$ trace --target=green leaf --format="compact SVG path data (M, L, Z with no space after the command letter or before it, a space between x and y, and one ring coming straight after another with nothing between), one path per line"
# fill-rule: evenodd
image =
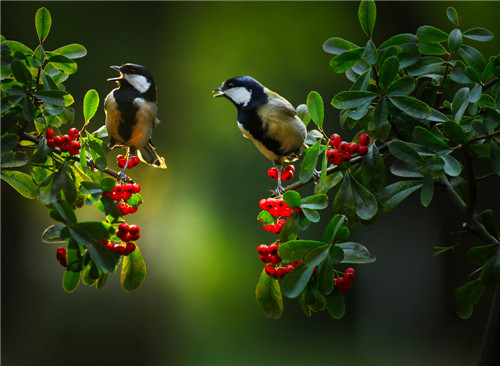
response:
M303 208L316 209L322 209L327 207L328 205L328 196L325 194L315 194L317 195L313 195L306 197L302 198L300 207L303 209Z
M354 198L356 215L362 220L367 221L371 219L376 216L378 209L378 204L376 198L371 194L369 190L362 185L355 179L348 174L344 179L351 179L352 183L351 185L353 193Z
M74 59L83 57L87 55L87 51L85 47L84 46L79 44L74 43L59 48L51 52L54 53L59 54L64 56L70 59Z
M350 180L347 174L342 181L342 183L337 192L333 202L332 207L334 213L341 213L345 215L350 225L354 225L357 219L355 202L351 179Z
M486 286L478 280L473 281L469 282L459 288L455 292L455 298L459 304L459 308L456 313L463 319L468 319L472 315L474 304L475 306L482 296L483 293Z
M424 207L428 207L430 204L432 200L434 192L434 182L433 175L431 170L429 170L424 174L424 178L420 197L421 202Z
M469 140L464 131L461 125L453 121L446 121L443 126L443 130L446 136L452 140L460 144L466 144Z
M342 293L339 289L334 289L330 295L325 297L327 305L327 309L330 316L334 319L338 320L342 318L345 314L345 301Z
M3 180L16 190L20 194L24 197L30 199L34 199L36 196L36 190L37 188L31 176L25 173L19 171L13 170L8 170L2 169L1 174L1 179Z
M62 221L68 225L72 225L76 223L77 219L73 209L70 204L66 201L64 200L59 200L61 201L56 201L51 204L58 213L62 219Z
M314 266L307 266L304 262L296 267L293 271L289 273L285 276L281 285L282 293L289 298L296 298L302 293L310 279L314 270Z
M51 56L48 61L54 68L66 74L70 75L75 73L78 69L77 63L71 59L63 55L56 54L56 55Z
M400 203L412 193L422 187L422 181L409 180L407 181L400 181L392 184L383 188L379 194L379 200L383 208L384 213L392 210Z
M89 221L91 222L82 222L74 224L73 227L79 228L87 232L93 239L99 240L103 240L110 239L111 235L115 234L116 230L112 225L105 222L95 221L96 222Z
M52 21L50 12L44 7L41 7L36 13L35 18L35 22L36 30L40 44L44 41L49 33L51 27Z
M334 288L334 272L330 257L331 256L327 256L325 260L319 267L317 273L317 279L316 283L318 291L323 294L326 295L330 294Z
M371 101L377 97L376 93L365 91L346 91L336 94L331 103L335 108L342 109L349 109L356 108L371 102Z
M478 221L485 227L489 234L498 239L500 237L498 223L495 215L491 209L488 209L478 214L473 218L477 221Z
M103 245L92 238L90 236L86 231L80 228L76 227L70 227L70 232L72 237L80 244L87 247L92 259L97 267L100 271L105 273L114 272L117 262L117 257L111 252Z
M318 241L304 240L291 240L285 243L284 243L279 246L278 253L279 257L286 261L298 261L304 259L307 253L308 253L314 249L324 246L326 243Z
M407 69L409 76L420 76L425 75L432 72L444 63L443 59L436 57L429 56L427 57L421 57L418 62L414 64Z
M95 114L98 108L99 104L99 96L96 90L95 89L91 89L85 94L83 106L83 111L84 117L86 122L90 120Z
M354 67L362 58L364 52L364 48L356 48L344 52L332 58L330 62L330 67L334 73L342 73L347 71Z
M422 54L429 55L443 55L447 53L446 49L440 44L438 43L431 43L433 44L425 43L419 43L418 47L418 51Z
M440 139L430 131L418 125L414 130L412 136L413 140L419 144L424 146L436 152L448 152L451 150L446 143Z
M447 14L448 19L455 25L458 26L459 21L459 17L457 12L456 9L452 7L448 7L446 12Z
M380 45L379 50L385 51L392 46L396 46L400 47L403 45L408 44L412 44L416 45L418 44L418 40L416 36L412 34L408 33L404 33L402 34L398 34L390 38L386 41Z
M412 117L419 119L424 119L428 118L431 114L431 110L429 106L425 103L417 99L412 97L402 96L393 96L388 98L392 103L394 105L403 112Z
M500 245L495 252L485 263L479 279L483 284L490 285L496 285L500 284Z
M377 192L386 184L387 178L385 163L375 144L371 144L368 148L368 152L363 159L359 170L355 174L356 179L363 185L373 193Z
M300 194L295 191L291 190L289 191L288 191L283 194L283 198L286 204L291 207L294 208L300 207L302 200Z
M472 90L471 91L468 98L470 103L477 103L479 100L481 96L482 92L482 87L480 84L476 84Z
M96 138L89 134L88 137L88 144L92 158L96 166L100 171L104 171L107 167L106 152L104 148L104 142L101 140Z
M32 76L29 70L25 64L17 59L13 59L11 66L11 69L15 79L21 84L24 85L29 88L33 85L33 81Z
M449 155L443 155L439 157L445 162L445 163L443 168L446 174L450 176L455 177L459 176L462 170L462 167L459 161L453 157Z
M399 62L397 56L393 56L388 58L383 62L380 72L379 82L382 89L385 90L391 85L398 73L399 69Z
M393 82L387 89L387 96L408 96L415 89L416 83L415 79L410 76L406 76Z
M310 251L306 254L304 258L304 262L307 266L314 267L319 265L327 258L329 253L332 246L331 244L327 244L320 247L314 249Z
M492 140L490 143L490 161L492 168L495 173L495 174L500 175L500 147Z
M15 134L7 133L2 136L1 137L1 155L5 154L9 152L15 148L19 142L19 136Z
M257 221L264 225L268 225L274 223L274 216L271 215L268 211L264 210L262 210L257 217Z
M358 11L358 18L361 26L363 30L371 39L376 20L376 6L374 0L362 0L359 6Z
M302 208L302 212L306 218L310 221L315 223L320 221L320 216L318 212L314 209L308 208Z
M464 87L464 88L459 89L456 93L451 104L451 109L454 116L454 118L456 122L460 122L467 107L469 103L468 98L469 93L469 89L468 87Z
M388 145L390 153L395 157L407 163L412 164L416 164L423 163L424 161L413 147L407 143L403 141L399 140L394 140Z
M460 29L456 28L450 32L448 39L448 47L449 47L451 51L455 51L459 50L462 45L463 38Z
M346 218L345 216L340 214L335 214L328 224L325 230L323 241L325 243L333 243L335 240L336 235L339 230L344 224L346 222Z
M67 269L64 273L62 282L63 288L65 292L70 293L74 292L78 286L79 282L80 282L81 272L75 272L68 270Z
M481 246L477 246L470 249L467 254L468 259L473 265L483 266L487 260L488 260L497 252L499 244L493 244Z
M493 35L490 31L484 28L472 28L462 33L464 37L473 40L481 42L486 42L492 40L494 36Z
M314 173L317 163L318 158L320 153L320 146L321 140L318 140L315 144L307 149L301 165L299 174L299 178L302 183L305 183L311 179Z
M34 96L41 100L45 103L55 106L62 107L64 107L66 103L64 97L69 94L65 91L61 90L39 90L35 92L34 91Z
M336 37L332 37L325 41L323 45L323 50L328 53L330 54L337 55L349 50L356 49L360 47L350 42L341 38Z
M321 128L323 124L324 114L324 108L323 101L319 93L315 91L311 91L308 95L307 100L307 105L309 113L313 121L317 126Z
M460 54L468 65L472 67L477 73L482 73L486 66L486 62L484 56L477 50L471 46L463 45L459 50Z
M365 58L368 64L373 66L377 61L378 56L377 49L374 43L370 40L369 39L365 47Z
M448 251L453 250L456 248L457 244L454 245L446 247L434 247L433 257L435 257L444 253Z
M33 54L33 50L32 50L24 44L17 41L5 41L1 43L9 48L12 54L16 54L14 53L19 52L22 54L27 55L31 55Z
M61 224L60 224L56 224L50 226L46 228L42 235L42 241L45 243L60 243L65 241L60 238L61 230L66 226Z
M124 256L123 261L122 267L120 275L120 281L123 289L127 292L135 291L141 286L145 279L146 273L146 266L140 251L136 245L136 249L128 255Z
M373 263L377 259L373 255L369 253L368 249L361 244L354 242L344 242L346 243L335 244L343 250L344 254L344 258L341 263L360 264Z
M281 317L283 312L283 301L279 284L278 280L270 276L263 270L261 273L257 286L256 291L256 300L258 305L260 309L266 316L270 318L277 319Z
M441 30L432 26L425 25L418 28L416 35L419 42L428 43L437 43L446 41L448 38L448 34Z

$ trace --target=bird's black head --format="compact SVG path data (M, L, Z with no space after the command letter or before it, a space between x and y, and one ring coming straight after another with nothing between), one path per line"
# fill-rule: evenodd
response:
M214 94L214 97L224 96L233 102L236 107L245 109L254 108L266 103L268 99L263 85L251 77L247 76L241 76L232 78L225 81L220 88L215 89L214 92L218 92L218 94Z
M144 67L140 65L129 63L127 63L121 66L112 66L110 67L120 72L120 76L118 77L108 79L108 81L117 81L121 88L132 88L136 90L139 94L144 94L154 96L155 101L156 87L152 74Z

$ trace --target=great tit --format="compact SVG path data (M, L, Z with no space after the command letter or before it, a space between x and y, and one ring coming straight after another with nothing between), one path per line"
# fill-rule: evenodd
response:
M166 169L165 159L158 155L151 137L155 124L159 123L157 118L156 87L153 77L145 67L135 64L127 63L121 66L110 66L120 72L120 76L108 79L108 81L116 81L118 86L107 95L104 102L106 117L105 123L109 138L108 148L127 147L127 163L118 176L119 181L125 180L126 170L131 157L136 153L141 161L149 165ZM141 154L140 149L144 150L146 154Z
M237 109L237 124L243 135L253 141L255 145L262 154L273 162L278 171L278 185L275 192L280 195L284 190L281 184L281 174L284 162L291 162L297 160L302 153L307 132L305 125L297 115L296 111L290 102L276 93L268 89L250 76L241 76L226 80L221 87L214 90L214 97L225 97L231 101Z

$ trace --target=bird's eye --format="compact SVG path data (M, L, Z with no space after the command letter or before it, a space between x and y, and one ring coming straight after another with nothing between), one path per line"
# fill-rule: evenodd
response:
M236 85L232 82L231 82L230 83L229 82L227 86L229 87L227 88L232 88Z

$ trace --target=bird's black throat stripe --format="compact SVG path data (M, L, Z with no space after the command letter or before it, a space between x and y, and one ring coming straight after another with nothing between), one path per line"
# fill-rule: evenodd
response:
M118 106L118 108L121 114L121 120L118 126L118 132L120 137L123 138L124 142L128 141L132 137L133 126L136 122L136 116L138 109L137 105L134 104L134 99L139 96L138 92L132 89L117 89L113 95Z
M238 122L242 124L245 130L247 130L253 137L255 139L262 143L266 148L274 153L279 156L287 155L281 151L281 146L280 142L276 140L271 137L267 136L267 129L263 125L261 120L257 113L257 109L252 109L242 110L238 109Z

